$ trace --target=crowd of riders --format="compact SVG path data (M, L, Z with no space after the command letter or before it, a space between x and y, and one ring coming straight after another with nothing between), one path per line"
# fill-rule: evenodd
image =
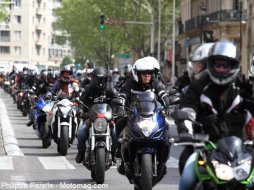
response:
M115 112L116 118L111 128L110 134L112 141L111 153L112 155L112 162L122 158L118 170L120 174L126 174L126 169L129 163L124 163L123 153L119 139L123 139L128 131L130 119L130 109L136 106L139 100L138 95L145 92L153 92L155 95L155 100L163 107L167 117L173 117L178 131L178 140L182 142L195 142L195 133L201 133L209 135L209 140L215 143L220 139L232 136L239 137L243 142L254 139L254 125L253 82L251 76L247 79L241 72L241 55L237 46L233 43L229 41L219 41L217 42L202 44L193 51L185 68L182 75L173 85L171 89L176 91L179 96L178 105L177 109L172 111L170 108L174 101L175 94L169 92L161 75L160 70L160 64L156 58L149 56L140 58L132 64L128 64L124 67L123 76L120 76L118 69L114 69L111 73L102 67L90 68L85 71L79 71L74 74L72 69L64 67L59 71L47 69L43 70L39 73L26 67L20 72L13 71L4 75L2 72L0 75L0 82L2 87L13 96L14 101L16 104L18 92L25 89L24 93L32 93L34 98L30 105L29 120L27 126L34 126L36 111L35 106L38 96L55 103L66 98L74 102L79 101L78 105L75 112L78 122L73 131L73 138L77 138L77 149L76 162L81 164L84 160L87 147L87 141L91 132L90 128L91 124L87 114L92 106L97 102L104 102L110 105ZM186 146L181 153L179 160L179 171L180 175L179 190L188 190L195 189L199 180L195 170L195 160L198 153L193 146ZM51 139L56 140L58 134L57 125L57 121L53 121L51 127ZM170 143L169 124L165 123L166 129L162 137L168 141L168 149L170 149ZM235 157L241 151L248 152L253 147L249 146L248 149L244 147L240 150L226 150ZM57 113L58 107L54 106L51 111L54 118ZM112 104L113 99L121 100L121 106ZM189 118L182 118L179 111L188 113Z

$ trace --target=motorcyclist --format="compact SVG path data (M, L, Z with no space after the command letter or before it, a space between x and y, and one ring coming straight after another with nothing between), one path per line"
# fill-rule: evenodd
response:
M83 88L91 82L91 74L93 70L92 68L88 68L85 73L84 79L81 81L80 87Z
M235 135L243 139L245 135L244 130L245 128L247 135L248 138L253 138L252 134L254 127L254 120L250 112L244 106L242 97L240 95L240 90L235 82L240 70L240 54L238 49L232 42L226 41L219 41L212 46L209 54L207 68L208 75L194 81L189 87L180 104L180 109L187 112L197 121L203 125L204 133L209 135L211 141L215 142L222 137ZM188 159L184 167L182 175L180 179L179 188L181 190L185 190L192 189L197 179L194 169L194 164L196 153L193 153ZM196 126L192 126L192 122L188 120L178 120L175 117L180 139L185 140L190 140L193 138L193 134L198 130Z
M38 97L40 96L44 98L45 99L51 99L52 97L52 93L50 92L50 88L51 88L55 80L54 81L53 71L49 69L50 70L41 70L39 78L32 88L33 89L36 96ZM27 125L29 128L32 124L33 126L34 116L35 112L36 114L36 110L33 110L30 115L30 120L27 124Z
M155 73L154 62L155 58L151 57L146 57L138 59L134 64L133 67L133 78L127 80L120 92L120 97L124 99L125 101L125 105L130 106L134 103L136 102L137 96L139 93L147 91L152 91L157 95L157 99L163 106L168 107L169 105L169 97L167 93L166 92L165 85L159 80L155 78ZM117 138L118 137L119 137L121 132L127 124L127 117L122 117L124 118L119 119L116 125ZM119 142L117 151L115 155L116 159L121 157L120 148L121 146ZM123 161L122 164L119 168L119 173L124 173L123 165Z
M207 68L207 64L208 56L210 48L215 44L213 43L204 43L196 48L191 54L190 57L190 61L184 71L184 75L183 76L189 79L186 79L187 83L181 82L180 80L176 82L175 86L177 86L177 89L181 91L180 92L185 94L191 82L198 79L204 77L202 76L208 75ZM181 174L184 167L185 163L188 158L193 152L193 147L191 146L186 146L182 152L179 158L179 170L180 174Z
M127 64L124 68L124 76L119 78L119 81L116 83L115 88L119 91L122 87L124 84L128 79L133 77L132 66L131 64Z
M91 75L91 80L90 84L86 85L85 88L80 97L80 99L89 109L94 103L95 99L97 99L103 96L105 96L105 97L104 101L109 104L111 103L111 99L115 97L117 97L117 92L108 82L108 74L106 70L102 67L99 67L94 69ZM79 130L77 138L78 138L78 142L77 146L78 152L76 157L76 161L77 163L81 163L84 157L84 155L86 148L86 140L88 139L89 135L89 127L87 123L89 121L86 121L83 126ZM112 143L112 150L113 156L115 151L116 141L115 128L110 128L112 129L111 133ZM84 113L85 112L89 111L88 110L87 108L83 108Z
M53 92L56 93L58 98L66 97L71 98L77 97L78 95L79 87L77 82L71 80L72 70L68 68L64 67L63 67L60 72L60 78L57 80L55 82L52 88Z
M55 81L52 87L52 91L53 95L55 94L57 99L60 100L65 98L72 99L73 99L79 96L79 85L75 81L71 80L72 70L67 67L63 67L60 72L60 74L59 79ZM58 129L57 128L56 114L58 109L55 104L55 106L53 108L52 118L51 123L52 129L53 127L53 132L52 136L54 140L56 140L57 132ZM73 131L75 131L74 129L78 126L73 126Z
M202 77L202 76L207 74L207 69L206 71L207 66L207 62L208 54L210 49L214 43L204 43L199 46L192 52L190 56L190 60L187 64L186 67L183 72L183 76L178 79L175 84L175 87L182 93L186 92L186 91L188 87L191 82Z
M25 89L27 87L27 83L29 78L28 71L29 73L29 69L27 67L23 67L22 71L18 76L17 74L15 79L16 85L16 87L19 89Z

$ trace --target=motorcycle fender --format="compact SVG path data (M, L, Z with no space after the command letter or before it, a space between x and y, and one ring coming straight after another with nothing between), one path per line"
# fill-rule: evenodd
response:
M95 146L98 147L105 147L105 142L101 141L98 142L97 141Z
M69 126L69 138L71 138L71 125L67 122L61 122L59 126L58 127L58 132L57 130L58 134L58 138L60 138L61 128L61 126Z

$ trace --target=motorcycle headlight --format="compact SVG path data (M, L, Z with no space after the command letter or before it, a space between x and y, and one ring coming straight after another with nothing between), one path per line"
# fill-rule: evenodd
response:
M105 132L107 129L108 122L107 121L105 118L98 118L94 121L93 126L96 132Z
M50 111L52 107L51 106L47 104L47 105L42 108L43 111L47 113L48 112Z
M62 106L59 106L59 108L62 114L65 115L69 115L67 114L71 111L71 107L70 106L66 107Z
M151 134L154 128L156 127L157 123L152 121L153 120L147 119L145 119L139 122L137 122L137 124L142 131L143 134L147 137L149 137Z
M215 173L216 175L219 179L228 181L234 178L234 173L232 167L229 166L225 164L222 164L215 160L212 160L212 164L215 170Z

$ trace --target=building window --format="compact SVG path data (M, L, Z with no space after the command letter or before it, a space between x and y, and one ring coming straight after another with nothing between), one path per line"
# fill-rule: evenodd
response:
M14 35L13 36L15 40L21 40L21 31L14 31Z
M15 7L16 7L20 8L21 6L21 0L15 0Z
M14 54L17 55L21 55L21 47L14 47Z
M10 46L0 46L0 54L10 54Z
M0 41L3 42L10 42L10 31L0 31Z
M21 24L21 16L16 16L18 15L14 16L14 19L15 23Z

